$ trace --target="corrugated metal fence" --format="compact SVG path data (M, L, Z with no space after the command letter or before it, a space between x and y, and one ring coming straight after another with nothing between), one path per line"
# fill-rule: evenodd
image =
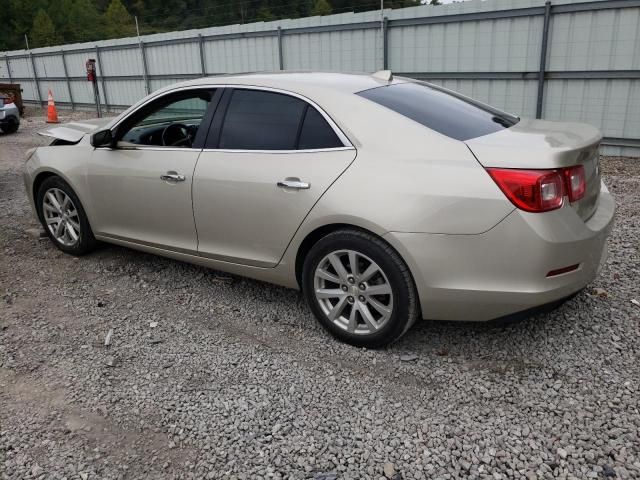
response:
M152 35L98 42L0 53L0 80L22 83L25 101L44 103L49 87L54 91L57 103L77 108L90 108L94 97L85 76L85 60L97 58L102 103L117 111L135 102L149 92L178 80L225 73L278 70L320 70L369 72L388 67L396 74L429 80L522 116L591 123L600 127L605 134L606 154L640 155L640 0L488 0L475 0L436 7L424 6L403 9L344 14L220 27Z

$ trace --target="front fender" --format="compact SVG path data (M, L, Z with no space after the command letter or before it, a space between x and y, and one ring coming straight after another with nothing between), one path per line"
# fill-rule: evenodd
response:
M81 144L65 146L54 146L38 147L25 164L24 175L24 180L27 194L33 210L37 218L37 209L35 205L35 199L36 193L35 188L42 176L57 175L66 181L71 187L78 197L86 213L90 223L93 217L89 193L87 187L87 162L93 149L87 141L86 145Z

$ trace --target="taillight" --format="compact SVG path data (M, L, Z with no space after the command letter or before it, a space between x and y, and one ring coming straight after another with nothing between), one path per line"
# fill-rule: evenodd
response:
M563 203L564 191L564 178L561 170L531 170L487 168L489 174L507 197L516 207L529 212L543 212L553 210L561 207Z
M565 185L570 202L574 202L579 200L584 197L586 187L586 183L584 167L581 165L570 167L563 169L565 180Z

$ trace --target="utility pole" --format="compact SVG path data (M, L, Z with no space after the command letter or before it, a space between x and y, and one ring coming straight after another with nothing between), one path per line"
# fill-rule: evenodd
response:
M134 16L136 28L137 36L139 44L141 55L143 67L143 79L144 81L146 94L149 95L150 91L148 77L147 73L146 56L144 51L144 47L140 35L138 20L137 16Z
M385 68L384 63L384 40L385 34L384 29L385 31L384 12L384 0L380 0L380 19L381 43L382 49L381 47L383 62L383 69Z
M36 70L34 58L29 46L28 38L27 34L24 34L25 42L28 53L29 51L29 56L35 84L35 87L39 104L37 105L42 108L42 98L40 90L39 82Z

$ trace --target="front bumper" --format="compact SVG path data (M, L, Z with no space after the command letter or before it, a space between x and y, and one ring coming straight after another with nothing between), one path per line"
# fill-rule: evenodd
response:
M457 235L390 232L385 237L401 254L411 269L417 287L424 318L447 320L485 321L516 313L565 298L582 289L595 278L607 255L606 240L612 228L615 206L613 198L602 183L597 210L585 223L568 204L555 211L540 214L515 210L489 231L476 235ZM578 270L547 278L547 272L579 263Z

